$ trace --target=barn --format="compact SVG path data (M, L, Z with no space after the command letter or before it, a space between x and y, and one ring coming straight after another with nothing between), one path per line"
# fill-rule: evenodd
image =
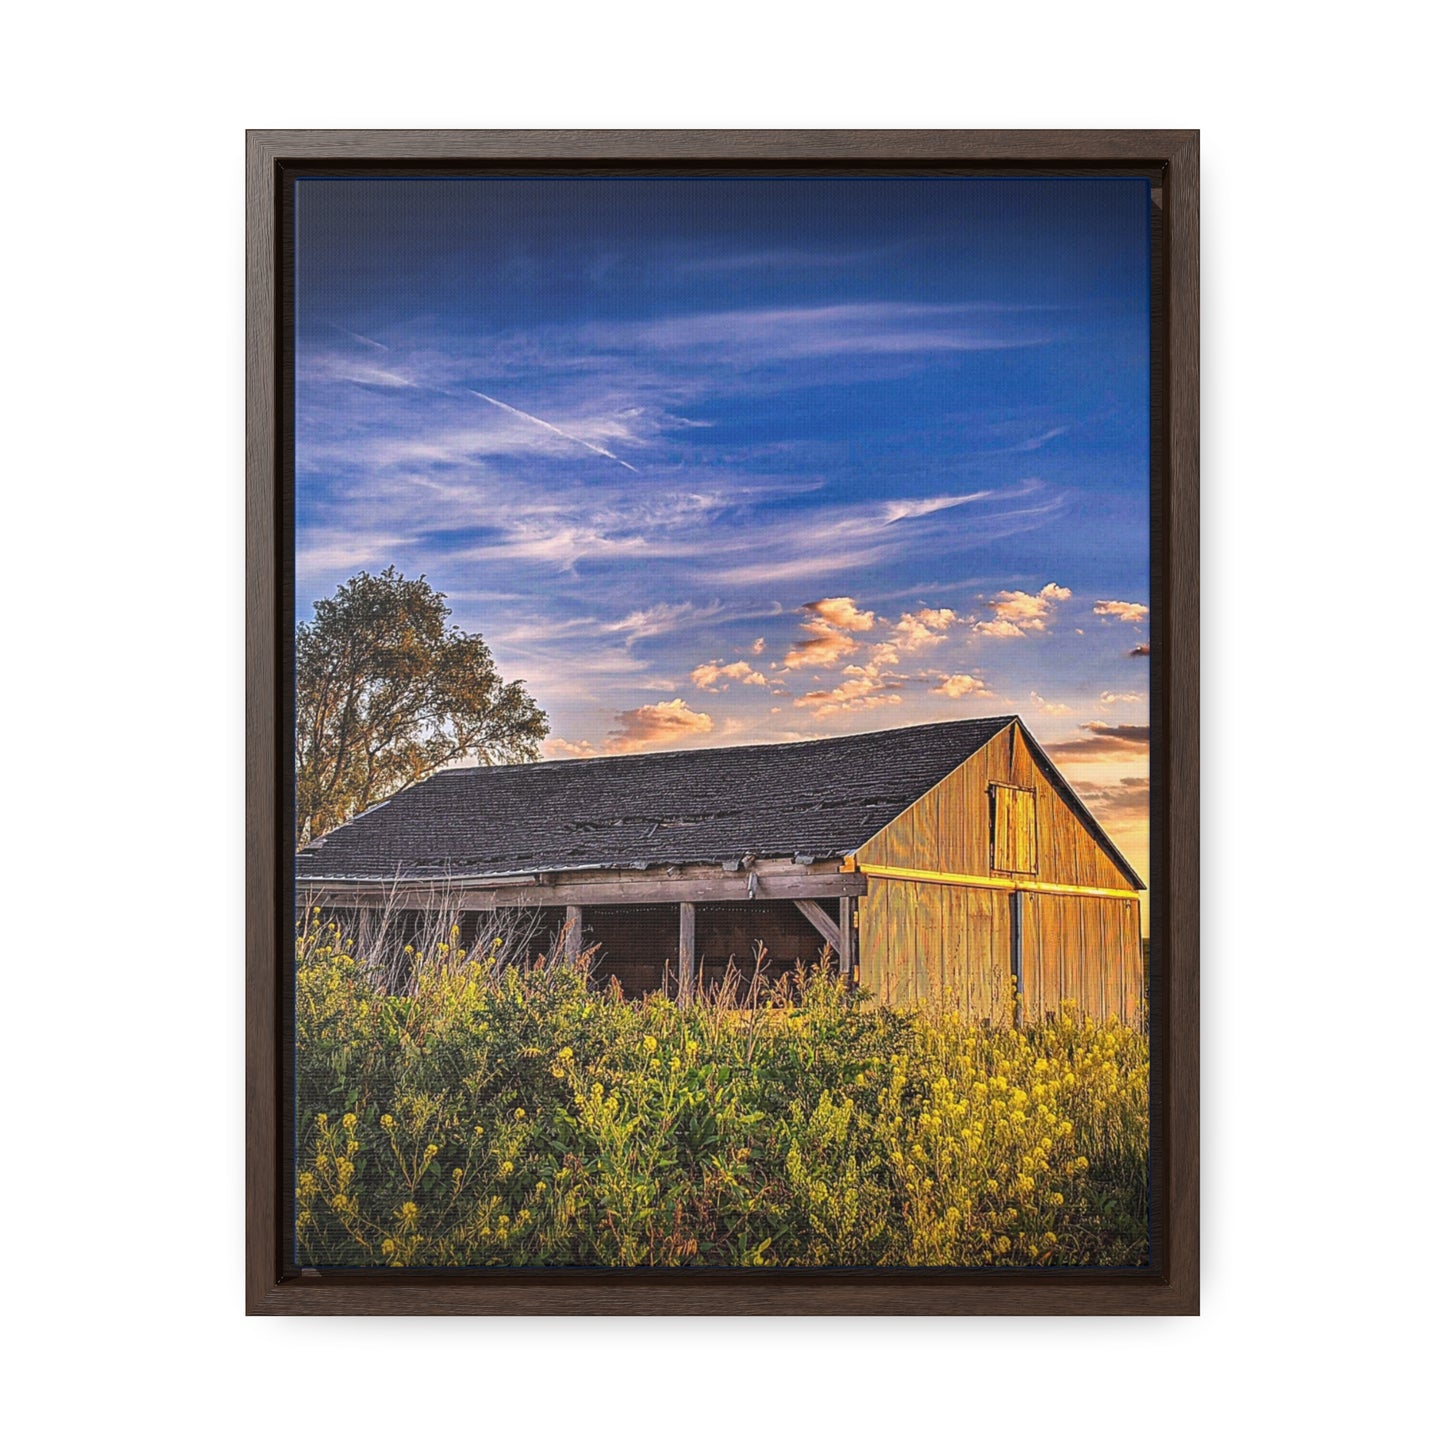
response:
M523 910L567 950L592 949L594 976L633 997L664 987L685 992L720 981L731 959L748 968L761 941L773 968L828 951L847 980L887 1005L939 1002L976 1019L1034 1018L1072 998L1095 1016L1138 1017L1143 991L1139 878L1017 716L1005 715L789 743L451 769L437 773L308 845L296 857L297 908L459 910L473 937L497 910Z

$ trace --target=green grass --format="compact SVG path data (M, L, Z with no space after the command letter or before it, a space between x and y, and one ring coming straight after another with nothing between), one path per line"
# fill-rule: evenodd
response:
M1023 1030L969 1026L954 1016L874 1008L817 968L751 998L629 1001L589 988L582 968L557 960L526 968L440 943L415 960L407 993L386 993L337 932L315 921L297 939L298 1262L315 1266L1137 1266L1147 1262L1147 1041L1142 1031L1072 1013Z

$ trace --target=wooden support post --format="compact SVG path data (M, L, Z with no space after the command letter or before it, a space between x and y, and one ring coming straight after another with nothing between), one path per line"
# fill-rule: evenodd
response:
M1024 896L1021 891L1015 891L1010 896L1010 960L1014 999L1012 1014L1016 1028L1021 1028L1025 1021L1025 1003L1023 999L1023 922Z
M853 914L854 904L851 898L843 897L838 900L838 913L840 942L839 955L839 974L845 986L854 988L858 981L857 937Z
M683 901L679 906L678 987L678 998L682 1002L692 996L695 970L695 904Z
M567 905L565 913L564 955L568 962L575 964L580 956L581 948L582 911L579 905Z

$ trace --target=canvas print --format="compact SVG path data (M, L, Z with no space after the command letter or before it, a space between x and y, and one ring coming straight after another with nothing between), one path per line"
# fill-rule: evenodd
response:
M1150 183L1142 179L917 175L304 175L291 193L294 352L294 1251L313 1269L681 1268L1128 1269L1149 1264Z

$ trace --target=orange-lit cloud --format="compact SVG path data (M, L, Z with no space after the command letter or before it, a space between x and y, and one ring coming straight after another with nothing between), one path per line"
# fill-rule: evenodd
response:
M1043 633L1047 631L1057 604L1072 597L1072 589L1049 582L1036 594L1015 590L1001 590L986 604L994 614L992 618L974 623L974 632L993 637L1021 637L1029 633Z
M563 738L554 736L545 740L542 745L542 751L548 758L577 757L592 757L597 755L598 750L591 742L584 740L573 742Z
M861 665L850 665L844 668L844 680L832 689L812 691L794 699L794 707L809 709L818 720L840 713L860 711L901 704L902 699L896 688L904 679L883 671L877 662Z
M952 609L921 607L917 611L904 613L894 625L888 646L895 651L910 652L941 642L947 630L960 619Z
M855 638L844 632L837 631L820 622L804 624L804 630L812 634L808 639L794 644L785 657L783 663L784 669L805 668L825 668L833 666L844 657L859 652L860 645Z
M766 643L764 637L758 637L751 645L749 650L755 655L760 655L765 651Z
M1118 620L1131 623L1142 622L1150 610L1146 604L1131 602L1098 600L1093 609L1095 615L1114 618Z
M784 658L783 668L826 668L834 666L843 658L857 653L861 646L852 633L871 631L876 621L876 613L859 608L852 597L841 596L820 599L806 604L801 610L811 615L801 625L807 639L794 644Z
M1128 655L1131 657L1150 657L1150 643L1145 642L1133 648Z
M645 705L617 714L617 726L608 733L605 750L614 753L641 750L658 745L675 744L712 732L714 725L711 715L693 711L681 698Z
M707 691L727 690L728 680L736 680L746 685L767 686L767 679L746 661L738 661L724 666L718 659L695 667L691 674L692 681L698 686Z
M1110 706L1122 703L1137 703L1144 700L1143 694L1134 692L1126 692L1118 693L1110 691L1100 693L1100 701Z
M942 680L929 691L955 699L967 696L989 697L993 695L987 688L982 679L968 674L946 674L935 674Z
M832 627L851 632L869 631L875 626L876 616L874 612L861 610L851 597L841 596L823 599L805 604L803 610L813 614L820 620Z

